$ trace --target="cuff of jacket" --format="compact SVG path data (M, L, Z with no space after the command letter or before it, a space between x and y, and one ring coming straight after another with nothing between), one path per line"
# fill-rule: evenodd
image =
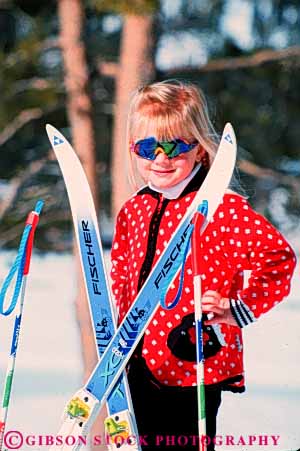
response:
M242 328L256 321L256 319L252 312L249 308L242 300L238 299L239 300L230 299L230 308L231 312L239 327Z

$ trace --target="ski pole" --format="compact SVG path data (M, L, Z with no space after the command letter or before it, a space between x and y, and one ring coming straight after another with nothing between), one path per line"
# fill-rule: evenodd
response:
M21 240L17 256L4 282L0 292L0 314L7 316L16 308L20 293L21 291L20 301L18 305L14 323L14 327L8 364L4 387L0 420L0 451L2 450L4 439L5 431L11 392L18 346L21 323L25 296L26 282L29 271L35 230L39 220L39 216L43 206L43 201L39 200L36 204L35 209L28 214ZM14 291L10 305L5 311L4 307L4 301L7 290L16 272L17 276Z
M195 316L196 337L197 375L197 391L198 415L199 451L206 451L207 447L206 438L206 421L205 398L204 371L203 335L202 317L201 289L200 246L198 240L201 234L201 229L205 221L208 210L208 205L206 201L203 201L195 213L193 220L194 227L191 240L191 250L193 274L194 294Z

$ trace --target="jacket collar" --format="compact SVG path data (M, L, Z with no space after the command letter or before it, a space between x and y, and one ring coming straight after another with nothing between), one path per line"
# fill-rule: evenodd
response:
M196 166L188 177L178 184L171 188L162 190L157 188L151 184L141 189L137 194L140 195L145 194L149 194L156 198L160 195L167 199L172 200L180 198L190 193L198 190L202 184L207 174L207 169L203 167L204 166L200 164Z
M189 175L189 176L176 185L169 188L161 188L157 187L149 181L149 185L148 183L149 188L157 192L162 194L165 198L170 200L175 199L177 199L184 190L189 183L198 171L200 168L201 164L198 164L192 171Z

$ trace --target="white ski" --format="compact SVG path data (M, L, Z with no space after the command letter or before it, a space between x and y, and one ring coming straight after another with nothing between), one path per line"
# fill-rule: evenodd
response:
M108 280L106 273L104 260L96 213L90 188L82 166L72 147L62 134L51 125L46 125L47 133L61 169L68 194L73 220L75 234L79 252L84 279L94 331L95 342L99 360L114 333L116 328L116 316L113 303L111 298ZM140 450L140 446L127 438L138 436L129 389L126 377L124 374L117 382L115 388L107 399L107 406L110 417L105 421L107 441L111 450L132 451ZM75 418L85 418L89 409L78 400L73 402L69 409L69 419L73 425ZM64 445L55 445L50 449L59 451L65 449Z
M139 340L144 333L159 305L160 293L162 284L171 284L182 263L180 252L189 239L193 226L191 222L196 209L203 201L207 201L208 205L207 220L202 229L202 233L214 214L223 197L224 193L230 182L235 165L236 155L236 139L231 125L227 124L224 129L217 154L208 174L190 206L172 236L168 244L150 273L147 279L127 314L106 348L100 361L96 366L88 381L82 389L76 393L70 401L64 414L64 420L60 433L81 436L88 433L97 413L102 407L125 367ZM86 408L84 416L69 415L74 410L74 405L80 405ZM77 450L82 445L78 443L70 449ZM167 268L171 268L172 277L169 277Z

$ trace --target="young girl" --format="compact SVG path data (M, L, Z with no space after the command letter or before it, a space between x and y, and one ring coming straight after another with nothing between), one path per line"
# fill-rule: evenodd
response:
M128 122L128 146L130 154L133 180L142 179L145 185L125 203L117 218L112 250L112 287L119 311L119 320L122 320L201 185L216 154L218 141L208 116L204 95L194 86L180 82L168 81L145 86L136 92L131 103ZM279 232L263 217L254 211L244 197L228 190L209 225L199 240L202 251L202 296L203 312L214 314L213 319L205 320L204 328L205 385L208 450L213 451L216 432L216 419L223 389L241 393L245 390L244 381L242 328L252 323L286 297L290 290L290 281L295 265L295 257L291 248ZM198 449L196 377L196 360L192 266L190 255L184 267L184 285L180 301L173 310L165 310L159 307L128 365L128 377L140 436L143 436L144 450L165 449ZM173 299L178 287L178 276L167 294L167 301ZM252 270L247 288L243 287L243 270Z

